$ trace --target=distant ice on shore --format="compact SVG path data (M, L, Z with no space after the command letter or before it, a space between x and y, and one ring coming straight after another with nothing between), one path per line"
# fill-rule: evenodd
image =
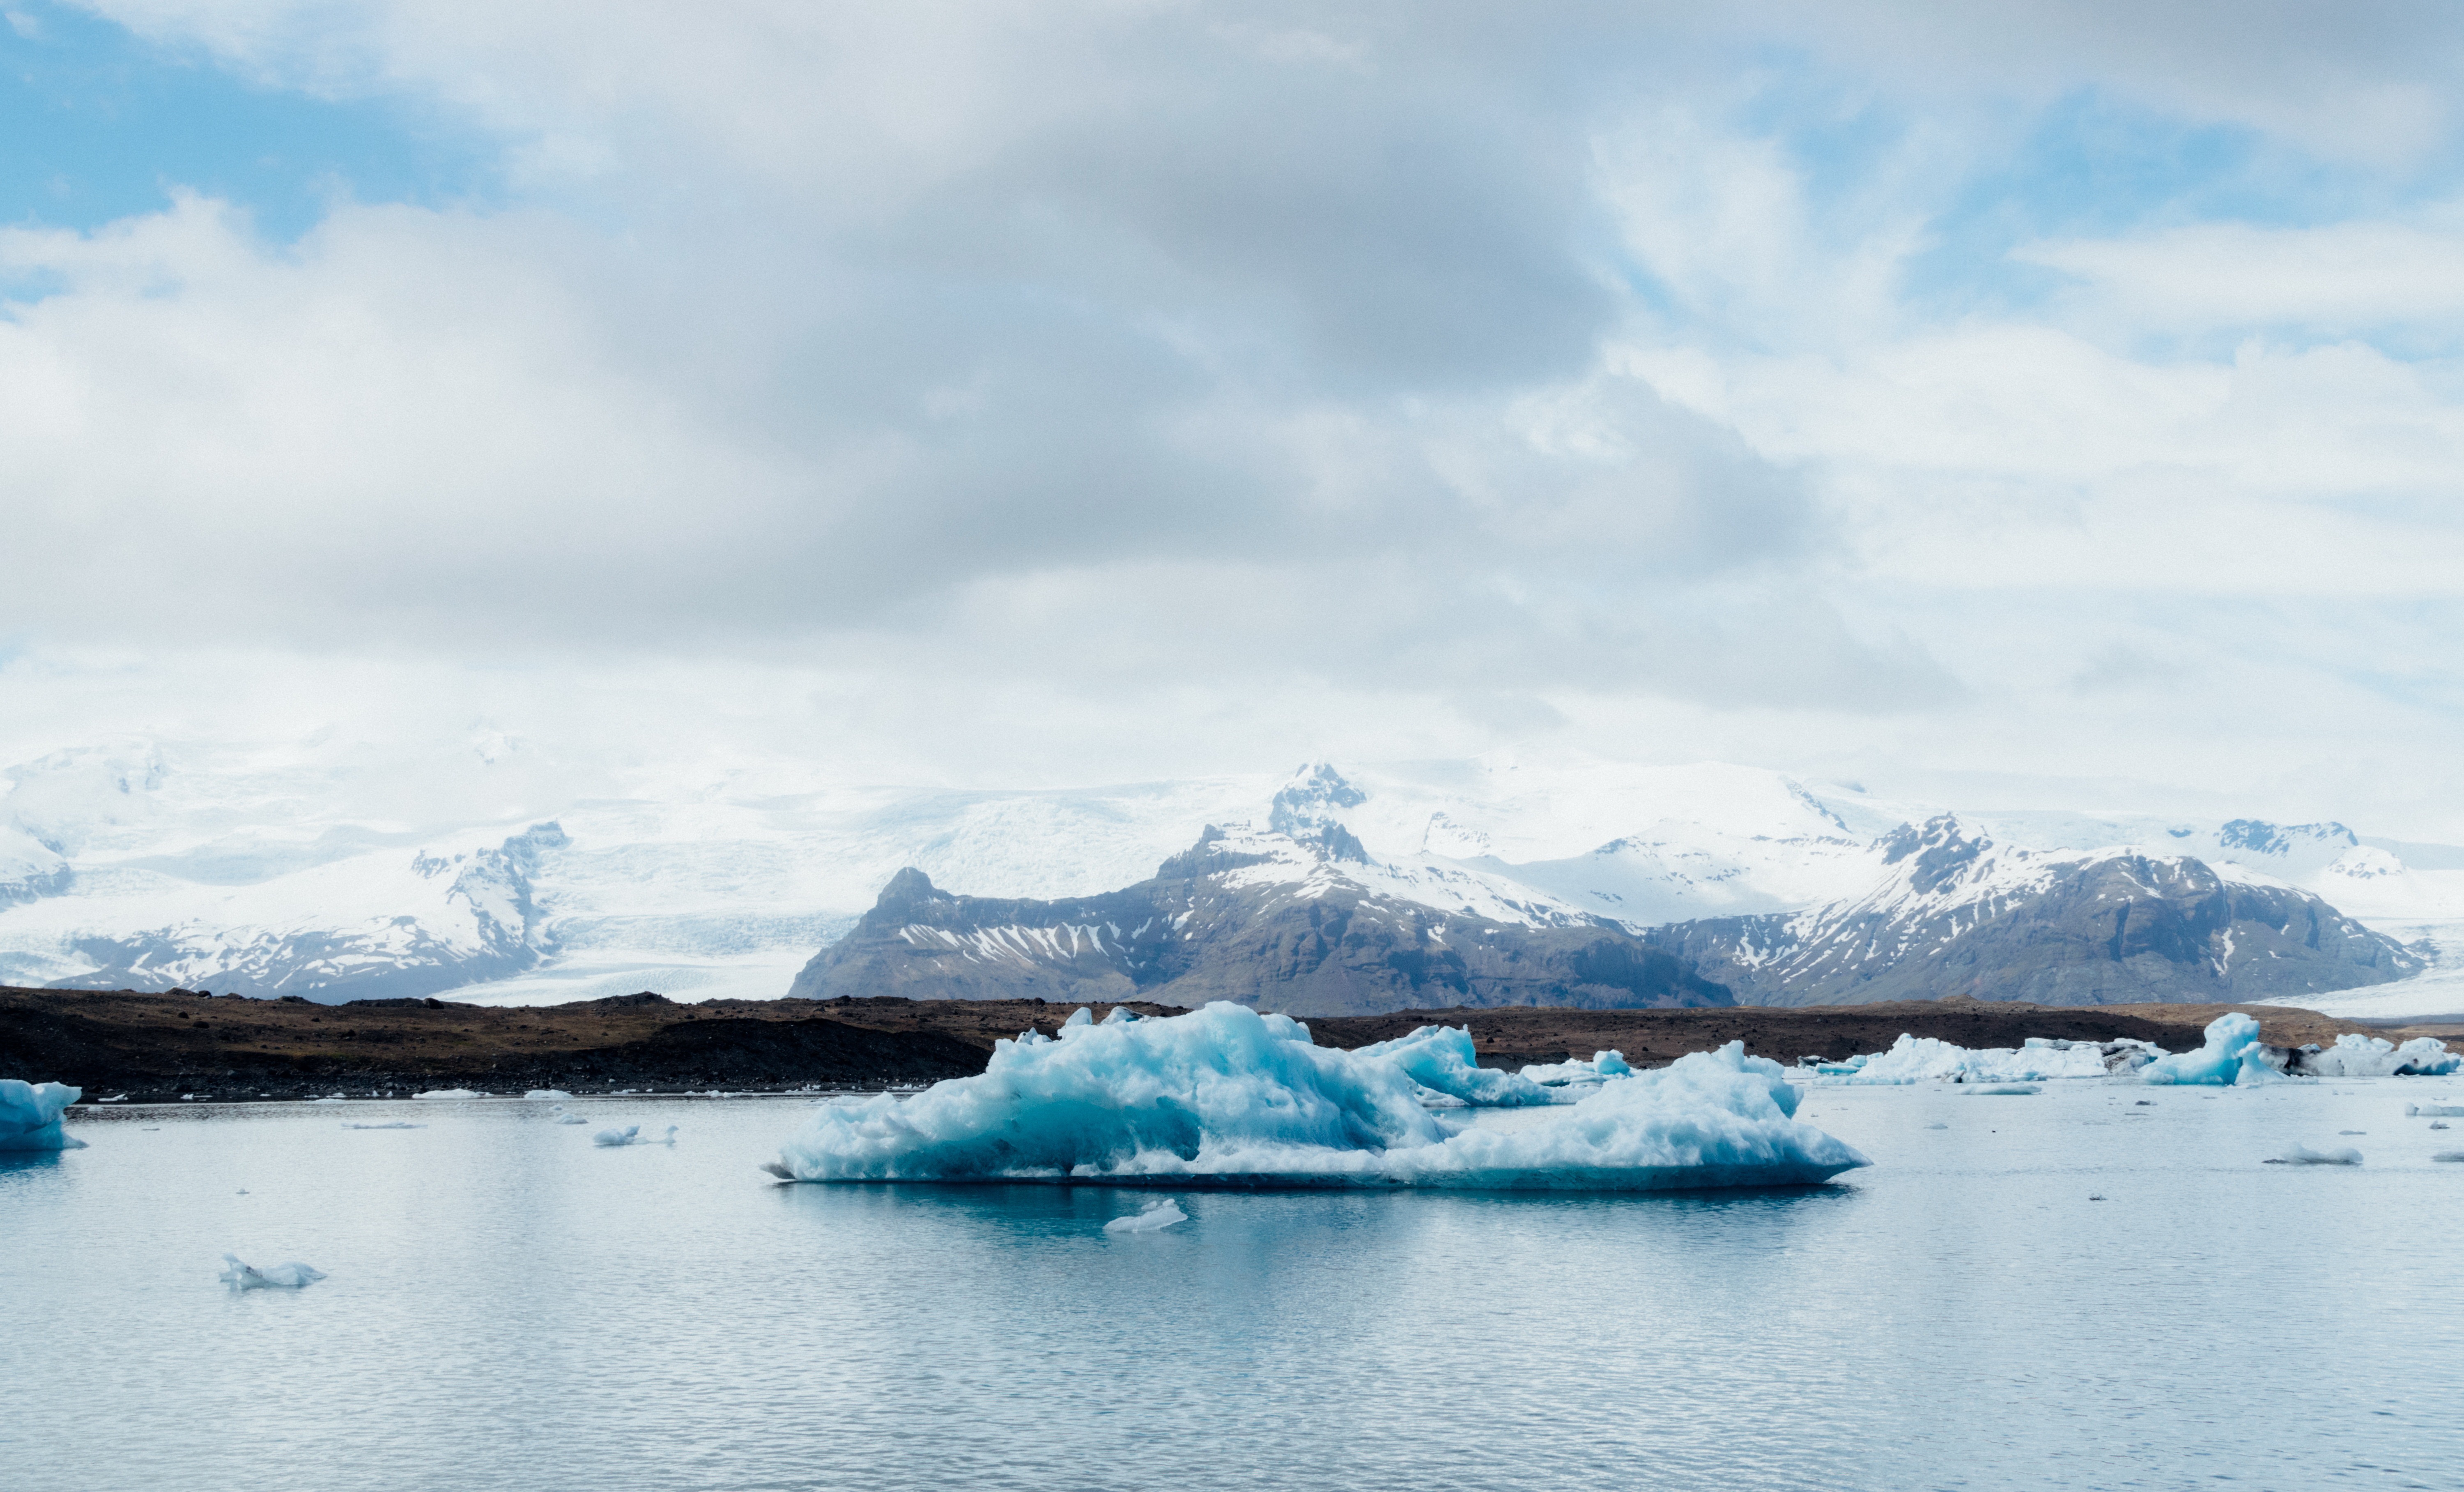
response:
M55 1082L30 1083L19 1080L0 1080L0 1151L53 1151L84 1147L87 1142L65 1134L62 1115L82 1096L82 1089Z
M484 1096L478 1092L465 1088L453 1088L424 1091L414 1095L418 1100L438 1101L451 1101L475 1099Z
M2101 1078L2138 1068L2163 1054L2150 1043L2129 1040L2100 1042L2031 1037L2018 1048L1968 1049L1955 1043L1903 1033L1887 1052L1862 1055L1815 1067L1815 1082L1824 1086L1905 1085L1927 1081L2018 1083L2065 1079Z
M1553 1106L1510 1129L1443 1121L1420 1102L1421 1084L1396 1060L1313 1045L1301 1023L1220 1001L1179 1017L1069 1022L1057 1039L1031 1033L999 1043L983 1075L943 1081L906 1101L890 1095L816 1109L783 1147L773 1173L802 1181L1051 1179L1095 1182L1623 1191L1815 1183L1870 1162L1853 1147L1794 1117L1799 1096L1776 1062L1745 1056L1741 1042L1683 1058L1669 1067L1608 1082L1577 1102Z

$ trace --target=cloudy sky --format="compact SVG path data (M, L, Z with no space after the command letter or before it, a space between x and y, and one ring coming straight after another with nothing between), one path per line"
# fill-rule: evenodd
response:
M0 52L0 756L125 736L447 750L515 740L569 760L706 771L751 760L873 780L1056 785L1544 746L1656 762L1719 758L1991 800L2333 814L2384 834L2464 835L2464 15L2437 4L1702 5L653 3L649 0L7 0Z

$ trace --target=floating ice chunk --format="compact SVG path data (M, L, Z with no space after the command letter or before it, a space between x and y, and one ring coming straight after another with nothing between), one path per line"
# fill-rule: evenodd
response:
M662 1136L647 1136L640 1133L642 1125L636 1125L618 1129L613 1127L600 1131L593 1136L593 1145L604 1147L615 1147L630 1146L673 1145L678 1126L670 1125Z
M1521 1071L1521 1077L1544 1086L1556 1087L1595 1082L1633 1075L1634 1071L1617 1050L1597 1051L1591 1061L1571 1060L1561 1063L1526 1065Z
M425 1124L397 1121L391 1122L366 1123L346 1122L341 1126L348 1130L404 1130L427 1127Z
M589 1123L586 1117L567 1111L558 1113L556 1117L556 1123L563 1125L581 1125Z
M1528 1075L1479 1067L1468 1027L1421 1026L1406 1035L1355 1049L1352 1055L1358 1058L1390 1062L1421 1086L1478 1106L1525 1106L1551 1102L1551 1096Z
M1181 1211L1175 1200L1165 1199L1155 1203L1137 1214L1115 1218L1105 1224L1104 1232L1116 1235L1138 1234L1159 1231L1187 1220L1187 1214Z
M2464 1105L2454 1104L2431 1103L2407 1103L2405 1111L2407 1117L2433 1117L2438 1118L2464 1117Z
M319 1097L308 1102L317 1104L329 1104L341 1103L347 1102L342 1094L338 1093Z
M2278 1157L2268 1160L2263 1164L2279 1165L2310 1166L2317 1165L2358 1166L2363 1163L2363 1157L2357 1149L2347 1147L2323 1150L2314 1150L2299 1145L2295 1145Z
M268 1288L298 1289L326 1277L324 1273L303 1263L292 1261L260 1270L245 1263L232 1255L227 1254L222 1257L227 1267L218 1278L235 1292Z
M2139 1057L2138 1043L2070 1041L2052 1038L2029 1038L2018 1048L1968 1049L1951 1042L1903 1033L1887 1052L1863 1055L1815 1067L1816 1080L1824 1085L1904 1085L1929 1080L2014 1083L2064 1079L2102 1078L2109 1074L2118 1057Z
M2447 1130L2450 1126L2442 1121L2433 1121L2427 1126L2431 1131Z
M2335 1046L2299 1055L2300 1070L2329 1078L2344 1078L2449 1075L2464 1069L2464 1056L2450 1052L2443 1041L2431 1037L2418 1037L2398 1045L2385 1039L2348 1032L2339 1036Z
M2464 1150L2435 1152L2431 1158L2433 1162L2442 1163L2464 1163Z
M574 1095L563 1090L551 1088L527 1090L523 1095L523 1099L531 1101L553 1101L560 1102L572 1100Z
M1870 1162L1854 1148L1793 1117L1799 1099L1776 1063L1745 1056L1740 1042L1616 1082L1513 1129L1447 1125L1421 1106L1419 1085L1396 1059L1314 1046L1302 1025L1220 1001L1183 1015L1082 1029L1066 1041L999 1041L984 1074L943 1081L905 1102L887 1096L815 1110L784 1146L773 1173L803 1181L1038 1179L1098 1182L1176 1178L1204 1184L1626 1190L1815 1183Z
M422 1100L448 1101L475 1099L483 1095L475 1091L464 1088L453 1088L425 1091L418 1093L413 1097Z
M1932 1122L1923 1126L1928 1130L1947 1130L1949 1126L1944 1122Z
M2260 1049L2258 1022L2248 1014L2230 1011L2205 1027L2203 1046L2197 1051L2162 1057L2148 1064L2140 1075L2148 1083L2212 1085L2249 1084L2279 1080L2284 1077L2268 1063Z
M82 1089L55 1082L30 1083L19 1080L0 1080L0 1151L55 1151L86 1147L85 1141L65 1134L63 1113L81 1097Z
M1998 1083L1986 1085L1963 1087L1962 1092L1969 1096L2036 1096L2042 1091L2039 1086L2030 1083Z

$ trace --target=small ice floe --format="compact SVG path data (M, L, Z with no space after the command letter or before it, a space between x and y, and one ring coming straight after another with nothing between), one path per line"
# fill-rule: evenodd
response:
M2429 1117L2432 1118L2464 1117L2464 1105L2433 1103L2407 1103L2405 1111L2407 1117Z
M2100 1202L2107 1199L2105 1195L2099 1193L2093 1193L2086 1199L2092 1202Z
M2038 1085L2023 1083L1999 1083L1995 1084L1964 1086L1961 1091L1968 1096L2035 1096L2042 1091Z
M125 1102L126 1094L100 1098L94 1102L99 1103L114 1103Z
M2356 1148L2343 1148L2314 1150L2297 1144L2289 1148L2280 1156L2269 1159L2263 1164L2300 1166L2360 1166L2364 1158Z
M31 1083L17 1080L0 1080L0 1151L55 1151L86 1147L86 1142L64 1133L63 1113L81 1097L82 1089L55 1082Z
M2453 1150L2434 1153L2431 1158L2433 1162L2442 1163L2464 1163L2464 1151Z
M1105 1224L1104 1231L1108 1234L1121 1235L1139 1234L1159 1231L1187 1220L1187 1216L1173 1199L1164 1199L1151 1205L1139 1214L1115 1218Z
M564 1090L549 1088L528 1090L522 1096L525 1100L534 1101L567 1102L574 1098L573 1094Z
M570 1111L561 1110L561 1107L555 1111L555 1122L561 1125L584 1125L590 1122L585 1117Z
M452 1088L419 1092L413 1096L418 1100L438 1101L471 1100L482 1097L482 1093L465 1088Z
M2339 1131L2340 1136L2365 1136L2367 1132L2359 1130L2347 1129Z
M2443 1121L2432 1121L2427 1127L2431 1130L2445 1130L2451 1127Z
M1937 1121L1928 1124L1923 1127L1930 1130L1946 1130L1949 1127L1946 1123Z
M678 1129L676 1125L668 1125L663 1135L653 1137L641 1134L641 1125L624 1126L620 1129L611 1127L599 1132L593 1136L593 1145L604 1147L614 1147L663 1144L672 1146Z
M324 1104L341 1103L346 1102L343 1093L335 1093L330 1095L319 1097L310 1101L312 1103Z
M341 1126L347 1130L404 1130L427 1127L425 1124L397 1121L387 1122L365 1123L346 1122Z
M267 1288L298 1289L326 1277L324 1273L305 1263L292 1261L260 1270L242 1261L232 1255L227 1254L222 1257L227 1267L218 1278L235 1292Z

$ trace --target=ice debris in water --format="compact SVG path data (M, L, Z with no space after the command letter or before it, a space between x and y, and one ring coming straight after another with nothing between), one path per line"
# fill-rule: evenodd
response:
M1136 1234L1159 1231L1187 1220L1187 1214L1180 1210L1176 1201L1165 1199L1155 1203L1139 1214L1112 1219L1105 1224L1104 1231L1108 1234Z
M227 1267L218 1278L235 1291L270 1288L298 1289L326 1277L324 1273L306 1264L295 1261L273 1266L260 1270L242 1261L232 1255L227 1254L222 1257Z
M84 1147L87 1142L65 1134L62 1115L83 1095L80 1088L55 1082L31 1083L18 1080L0 1080L0 1151L53 1151Z
M2374 1077L2450 1075L2464 1068L2464 1056L2450 1052L2443 1041L2431 1037L2418 1037L2400 1044L2353 1032L2340 1035L2335 1045L2317 1051L2304 1051L2299 1060L2302 1071L2333 1079Z
M2408 1103L2405 1112L2408 1117L2464 1117L2464 1105L2433 1103Z
M1815 1065L1815 1081L1825 1085L1903 1085L1927 1081L2020 1083L2057 1079L2101 1078L2144 1064L2159 1053L2148 1043L2125 1040L2103 1043L2032 1036L2017 1048L1967 1049L1951 1042L1903 1033L1888 1051Z
M1986 1085L1963 1088L1963 1092L1969 1096L2035 1096L2043 1090L2034 1083L1994 1083Z
M2363 1157L2357 1149L2347 1147L2323 1150L2313 1150L2297 1143L2281 1155L2264 1162L2271 1165L2313 1166L2317 1165L2358 1166L2363 1163Z
M1595 1082L1634 1075L1635 1071L1617 1050L1596 1051L1592 1061L1569 1060L1561 1063L1526 1065L1521 1071L1522 1078L1544 1086L1556 1087Z
M424 1124L397 1121L375 1123L360 1123L346 1122L341 1126L349 1130L404 1130L427 1127Z
M475 1091L464 1088L453 1088L425 1091L416 1094L415 1098L421 1100L445 1101L476 1099L483 1095Z
M2205 1027L2203 1046L2196 1051L2164 1057L2148 1064L2140 1074L2146 1082L2160 1084L2230 1085L2282 1080L2284 1076L2268 1063L2261 1050L2258 1021L2244 1013L2228 1012Z
M592 1137L594 1145L605 1147L655 1145L659 1144L673 1145L678 1126L670 1125L663 1135L655 1137L641 1135L641 1125L627 1125L621 1129L611 1127L599 1132Z
M1944 1122L1932 1122L1923 1126L1928 1130L1947 1130L1949 1126Z
M816 1110L785 1145L771 1173L801 1181L1035 1179L1143 1183L1167 1178L1220 1184L1619 1190L1810 1184L1870 1162L1854 1148L1794 1117L1799 1097L1775 1062L1746 1056L1739 1041L1623 1080L1510 1129L1447 1123L1421 1104L1421 1086L1395 1060L1313 1045L1304 1025L1221 1001L1176 1017L1066 1025L1057 1040L1030 1034L1000 1042L981 1076L945 1080L904 1102L887 1095Z
M1528 1073L1518 1074L1479 1067L1469 1029L1433 1025L1419 1028L1403 1036L1357 1048L1352 1055L1358 1058L1390 1062L1421 1086L1478 1106L1525 1106L1551 1102L1551 1094Z
M2431 1157L2433 1162L2442 1163L2464 1163L2464 1151L2444 1151L2435 1153Z
M524 1099L530 1101L550 1101L561 1102L573 1100L574 1094L563 1090L551 1088L527 1090L523 1095Z

